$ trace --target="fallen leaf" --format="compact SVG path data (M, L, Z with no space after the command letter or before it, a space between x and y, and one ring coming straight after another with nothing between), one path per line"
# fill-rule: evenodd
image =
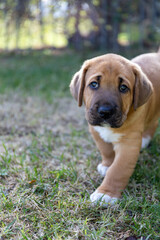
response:
M32 180L28 183L31 184L32 184L36 182L36 180Z

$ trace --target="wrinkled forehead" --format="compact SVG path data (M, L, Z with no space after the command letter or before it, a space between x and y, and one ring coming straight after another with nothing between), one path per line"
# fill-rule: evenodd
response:
M89 67L86 76L87 79L92 77L93 76L100 75L104 76L108 78L115 78L119 76L123 78L123 77L131 81L131 83L134 79L134 74L133 72L131 63L127 59L109 56L105 57L104 57L92 59L89 62Z

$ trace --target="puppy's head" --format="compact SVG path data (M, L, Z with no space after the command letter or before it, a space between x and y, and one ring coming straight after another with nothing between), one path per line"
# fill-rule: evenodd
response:
M83 100L86 108L86 117L88 121L91 125L98 125L102 126L106 124L113 128L121 127L126 119L129 112L131 108L135 110L139 107L146 103L150 96L152 92L152 85L145 74L144 74L139 66L128 60L118 55L112 54L109 54L94 58L90 60L85 61L81 68L79 72L74 75L70 85L70 89L72 94L77 101L79 106L81 107Z

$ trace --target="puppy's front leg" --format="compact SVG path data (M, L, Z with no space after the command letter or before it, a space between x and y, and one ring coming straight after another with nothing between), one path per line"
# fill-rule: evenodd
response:
M98 132L96 132L90 125L90 128L89 128L94 140L95 140L96 145L99 150L101 154L102 159L102 163L100 163L97 167L97 169L101 176L105 176L108 169L111 165L113 162L115 155L115 153L113 149L113 145L110 143L104 142L104 140L99 136Z
M125 139L125 138L119 143L114 144L115 156L114 162L112 164L108 170L104 179L102 183L94 193L90 196L91 200L91 201L95 203L100 202L100 206L101 205L105 207L110 203L110 204L114 204L121 195L122 192L125 188L129 180L129 179L133 172L137 161L141 145L142 138L141 134L137 133L135 137L135 134L129 138Z

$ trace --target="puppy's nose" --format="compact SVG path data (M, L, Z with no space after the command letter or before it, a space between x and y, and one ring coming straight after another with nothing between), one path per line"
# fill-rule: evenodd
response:
M108 118L112 116L114 114L115 110L115 106L108 105L106 106L100 106L98 109L98 114L99 114L101 118Z

